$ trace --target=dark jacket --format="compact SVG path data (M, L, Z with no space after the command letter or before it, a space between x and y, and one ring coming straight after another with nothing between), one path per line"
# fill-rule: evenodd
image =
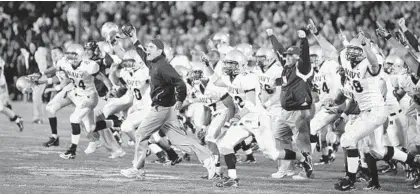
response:
M282 90L280 95L280 99L282 107L286 110L290 111L299 110L305 110L310 109L313 101L310 83L312 79L313 73L310 62L309 47L308 40L304 37L301 41L300 50L301 48L300 58L298 62L294 65L290 66L285 66L282 73L282 77L276 80L276 85L282 86ZM286 50L284 48L278 41L274 36L269 36L278 57L280 61L283 65L285 61L283 58L283 55Z
M186 99L187 91L186 85L182 78L173 67L169 63L166 59L164 55L159 56L151 61L147 61L145 51L138 40L135 44L137 52L143 60L149 69L149 74L151 78L150 86L151 88L151 92L152 106L157 106L170 107L174 105L178 101L182 102Z

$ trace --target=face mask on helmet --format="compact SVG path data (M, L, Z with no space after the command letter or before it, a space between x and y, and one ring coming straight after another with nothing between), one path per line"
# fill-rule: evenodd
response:
M96 60L100 59L101 52L100 51L98 44L95 42L89 42L87 43L86 43L84 47L86 51L86 53L89 58L89 59Z
M236 61L228 60L224 60L223 63L223 72L228 75L231 76L235 76L239 74L240 72L240 66L238 62Z
M131 71L135 71L139 69L140 68L140 64L136 63L137 62L133 59L126 59L122 60L122 61L120 65L121 67Z
M74 45L70 45L67 49L64 56L65 56L65 58L71 65L75 67L79 65L81 61L85 51L84 50L83 46L82 46L78 44L72 44Z
M191 73L191 79L195 80L199 80L203 78L204 72L201 70L193 70Z
M364 58L363 54L363 50L362 48L357 46L350 45L348 46L347 47L346 56L347 60L351 61L352 62L359 62L363 60Z

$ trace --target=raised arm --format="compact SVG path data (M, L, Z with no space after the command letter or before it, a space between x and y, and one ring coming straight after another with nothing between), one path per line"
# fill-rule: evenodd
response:
M322 49L328 58L338 61L339 53L339 52L323 35L319 34L319 32L314 23L312 19L310 19L309 22L308 27L307 27L312 34L314 35L315 39L319 44Z
M304 75L308 75L311 71L312 70L310 62L309 45L308 40L306 36L306 32L302 30L299 30L298 33L298 37L299 37L301 41L300 47L301 51L300 55L300 59L297 66L299 73L303 74Z
M277 38L274 36L273 31L272 29L267 29L266 32L269 39L272 45L274 50L275 50L276 56L277 56L279 61L282 62L283 60L283 54L286 50L283 45L279 42Z
M419 43L417 39L415 37L413 33L409 31L405 24L405 20L406 19L402 18L398 20L398 23L400 27L403 32L409 43L416 51L417 52L419 52Z

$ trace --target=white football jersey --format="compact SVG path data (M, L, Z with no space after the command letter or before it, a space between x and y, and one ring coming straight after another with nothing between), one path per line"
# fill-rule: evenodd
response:
M62 66L65 66L65 63L68 63L66 59L64 58L66 57L63 57L59 59L54 65L55 69L56 67L56 72L55 74L56 76L59 80L61 82L65 79L66 73L62 70Z
M149 80L150 82L149 72L148 68L144 67L141 68L134 72L129 71L123 68L120 73L120 77L126 82L128 91L132 96L133 98L133 105L137 110L142 109L146 107L151 106L152 102L150 95L150 89Z
M319 96L320 102L323 102L330 99L334 99L336 96L338 91L342 88L340 75L336 71L339 65L336 61L332 60L326 60L320 67L318 72L314 71L314 76L312 81L313 85L318 92L319 92Z
M259 97L262 103L264 103L271 98L271 97L274 93L276 88L275 81L277 78L281 78L281 76L283 69L277 62L273 64L264 72L261 68L258 67L257 70L258 79L260 86L260 92L261 90ZM273 102L273 104L280 104L280 101L276 102Z
M93 92L97 93L95 85L94 80L95 75L99 72L100 68L98 64L94 61L90 60L83 60L77 68L73 68L73 67L70 63L66 63L62 64L61 68L72 82L73 83L76 94L81 95L91 94Z
M387 74L383 71L381 71L380 75L381 77L384 81L386 85L387 92L386 93L385 99L386 105L387 108L389 113L393 113L398 112L398 111L400 108L399 102L398 101L394 95L394 93L393 95L394 87L392 83L395 82L394 80L398 79L397 75L389 75Z
M230 96L231 95L233 99L235 104L237 105L239 109L241 109L245 107L247 103L251 103L253 104L246 96L246 92L254 90L255 92L255 109L249 111L254 112L261 112L265 109L262 106L261 102L259 100L258 96L260 92L260 88L259 84L258 77L255 73L243 73L236 76L233 81L231 81L230 76L225 75L221 77L222 81L227 85L227 89Z
M417 81L409 74L399 74L397 80L398 78L398 88L399 88L405 91L407 95L411 97L417 104L420 104L420 81L417 80Z
M2 86L6 84L6 80L4 74L5 61L1 58L0 59L0 86Z
M352 67L351 62L346 59L346 49L340 53L342 65L344 69L346 77L346 81L351 85L353 95L355 100L358 104L361 111L369 110L374 107L378 107L385 106L385 101L381 91L382 83L380 76L373 75L370 73L369 64L368 60L366 58L359 63Z

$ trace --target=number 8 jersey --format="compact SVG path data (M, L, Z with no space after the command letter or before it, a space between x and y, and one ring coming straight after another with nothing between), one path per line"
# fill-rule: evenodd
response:
M100 69L98 64L95 62L91 60L83 60L77 68L73 68L73 66L69 63L62 63L60 67L66 74L69 79L70 79L74 86L74 89L77 95L87 95L98 92L96 90L96 88L94 82L94 78L97 73L98 73Z
M128 89L128 91L133 98L133 106L137 110L142 109L146 107L151 105L152 102L149 94L150 92L150 87L148 83L149 79L150 80L148 68L144 67L133 72L128 70L122 69L120 73L120 77L126 82Z
M346 78L346 82L350 85L354 98L358 104L361 111L369 110L374 107L378 107L385 106L385 100L382 94L382 84L381 77L372 73L369 68L369 63L366 57L359 63L352 68L351 62L347 60L346 55L346 50L343 50L340 55L343 69L344 68Z

